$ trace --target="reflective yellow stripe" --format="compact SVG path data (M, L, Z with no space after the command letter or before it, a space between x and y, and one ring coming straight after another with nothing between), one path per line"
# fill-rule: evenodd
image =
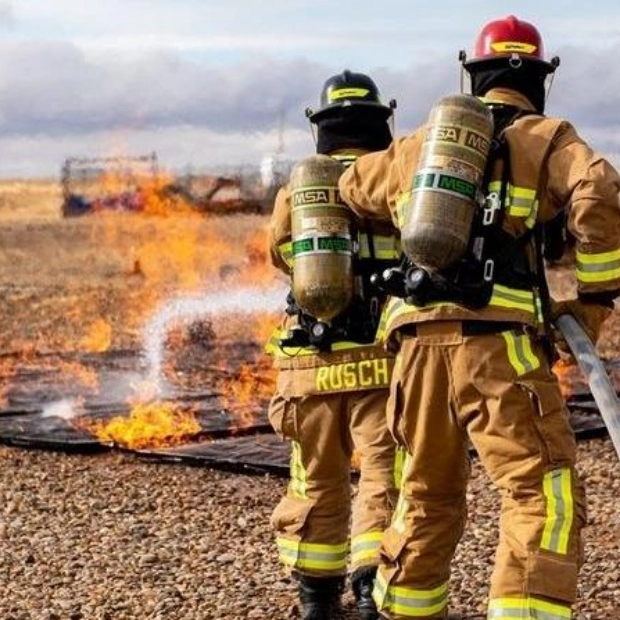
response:
M381 260L397 260L400 256L401 252L401 248L399 239L393 236L372 235L373 244L374 258ZM359 240L359 258L369 258L373 257L370 250L370 246L367 235L361 234Z
M576 268L575 272L577 280L584 283L598 283L613 280L620 278L620 249L612 251L588 254L578 251L576 257Z
M346 568L346 557L348 550L348 543L333 544L318 544L299 541L278 537L276 540L280 559L285 565L301 569L311 569L329 571L338 571Z
M336 155L331 155L332 158L338 161L343 164L346 169L357 160L358 155L350 155L338 154Z
M561 554L567 554L574 512L572 491L571 470L567 468L562 468L546 473L543 480L543 490L546 500L546 514L545 525L540 545L541 548Z
M395 452L394 469L394 481L396 489L400 489L401 487L403 477L403 473L407 457L407 453L406 449L398 445ZM400 363L401 355L397 355L394 368L394 372L396 369L396 363Z
M377 558L383 532L379 530L377 530L353 537L351 545L351 561L354 565L363 563Z
M413 463L411 455L407 452L403 450L405 456L402 468L402 472L400 478L400 491L396 507L395 507L390 527L400 534L404 534L406 530L406 515L409 507L409 503L405 498L404 491L404 487L409 470Z
M494 284L493 292L488 306L493 306L520 310L534 314L536 311L533 292L510 288L499 284Z
M535 217L537 210L536 190L507 184L505 206L506 211L511 217L527 218L526 226L531 227L535 222ZM502 181L494 181L489 184L488 188L490 192L501 192Z
M269 355L275 355L280 348L279 341L283 334L283 330L276 328L272 333L264 347L264 352Z
M364 98L370 92L368 89L360 87L344 87L346 88L335 89L328 92L328 98L330 102L333 101L345 98Z
M405 213L407 205L409 204L412 198L412 193L410 190L399 195L396 200L396 209L397 223L399 228L402 229L404 225L405 219Z
M528 597L507 597L505 598L490 599L487 620L499 619L508 620L570 620L571 616L571 607L552 603L540 599Z
M306 471L303 465L301 454L301 447L298 442L292 441L291 444L290 474L289 491L293 497L303 499L307 498L307 480Z
M318 350L314 347L282 347L279 342L288 336L288 331L277 328L272 334L264 347L264 351L268 354L280 359L284 359L301 356L317 355ZM331 344L331 351L342 351L367 347L374 347L375 344L361 343L350 341L340 341Z
M501 334L504 338L506 342L508 357L510 363L519 377L540 367L540 362L531 347L531 341L529 335L525 334L516 334L512 331L506 331Z
M448 584L444 583L436 588L427 590L410 588L401 586L392 586L387 583L381 571L378 571L373 596L379 610L409 617L425 617L441 613L447 607L448 599Z
M537 309L535 297L533 292L510 288L496 283L488 306L524 311L537 317ZM411 314L416 314L423 310L457 305L449 302L440 302L428 304L422 308L405 302L404 299L392 297L386 305L382 314L377 334L377 342L383 339L397 318Z
M289 241L281 244L278 246L278 250L282 258L289 267L293 266L294 258L292 246L292 242Z
M516 53L533 54L537 49L537 45L530 43L526 43L519 41L500 41L491 43L491 48L497 53Z
M533 228L537 221L537 218L539 206L539 201L535 199L532 204L532 207L530 213L525 222L526 227L530 229Z

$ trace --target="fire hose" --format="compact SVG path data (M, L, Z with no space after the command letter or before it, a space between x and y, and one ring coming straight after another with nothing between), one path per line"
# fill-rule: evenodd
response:
M596 353L595 346L575 318L568 314L564 314L555 320L556 327L560 330L571 350L588 384L617 454L620 459L620 401L608 375L604 365Z

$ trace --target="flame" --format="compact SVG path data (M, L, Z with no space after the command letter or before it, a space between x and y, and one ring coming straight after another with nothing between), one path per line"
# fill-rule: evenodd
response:
M220 398L222 405L234 418L234 423L230 426L234 430L247 428L255 424L256 414L254 408L266 399L270 398L273 393L275 385L275 370L269 367L257 368L257 364L243 363L235 377L225 380L222 385Z
M69 223L75 231L76 247L71 249L71 268L59 275L68 282L60 281L58 298L36 299L38 323L20 340L17 326L10 346L18 348L8 368L0 374L0 402L6 402L12 386L18 383L20 371L29 372L32 366L49 368L54 381L74 397L99 391L98 372L76 361L61 359L57 353L81 351L104 354L114 345L126 350L140 347L145 321L153 316L159 304L173 297L205 291L217 294L223 287L270 286L276 273L270 262L265 217L258 215L211 217L207 210L200 210L180 194L169 191L175 180L171 174L159 172L156 176L134 172L130 175L111 170L78 189L100 210L96 218L77 218ZM167 344L180 361L187 346L203 344L210 368L234 375L222 385L222 401L240 429L253 423L259 405L274 392L275 372L262 350L278 319L266 313L250 320L242 314L219 321L208 315L203 323L170 335ZM153 445L159 441L176 442L178 436L192 436L201 430L193 411L156 402L160 395L140 389L129 404L132 414L96 427L104 441L117 441L124 445ZM227 359L230 346L220 347L217 342L244 341L244 363L237 369L239 358ZM120 215L97 197L121 195L117 210L130 209ZM191 385L190 373L167 373L169 381ZM63 269L65 256L59 256L58 269ZM89 275L88 285L84 287L84 274ZM192 353L200 354L199 347L193 346Z
M552 367L553 372L557 377L561 393L565 400L573 394L573 381L571 375L571 371L574 370L574 365L568 361L563 359L558 359Z
M117 416L108 421L103 422L99 421L88 424L89 429L103 444L112 442L130 449L143 449L149 447L159 447L177 445L196 436L202 429L196 418L196 412L194 408L187 409L171 403L145 402L136 404L128 417L124 416Z
M102 318L97 318L80 343L81 348L90 352L105 352L111 347L112 327L109 322L108 322Z

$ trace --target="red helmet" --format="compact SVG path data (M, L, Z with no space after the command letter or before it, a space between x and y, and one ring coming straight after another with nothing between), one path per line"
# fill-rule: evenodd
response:
M469 71L480 67L480 63L504 58L518 66L525 60L534 62L548 73L553 73L559 63L559 58L555 57L549 62L544 59L544 48L542 38L536 27L530 23L519 19L511 15L505 18L492 21L486 24L479 33L474 46L473 58L467 60L464 53L462 53L463 66Z

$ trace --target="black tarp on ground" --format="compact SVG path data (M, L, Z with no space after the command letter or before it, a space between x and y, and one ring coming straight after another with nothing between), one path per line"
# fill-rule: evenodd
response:
M132 450L121 448L124 452L132 453L146 458L169 462L179 462L228 470L252 473L269 473L287 476L290 449L289 444L272 433L268 425L256 425L232 433L228 430L219 429L214 433L203 432L196 436L195 441L172 447ZM51 416L46 417L41 413L19 413L0 416L0 443L16 446L76 452L91 452L118 447L111 445L102 444L86 432L76 428L65 419ZM605 428L594 402L580 402L577 409L571 409L571 424L578 438L587 438L605 434ZM105 417L98 413L99 418Z
M143 374L142 361L135 351L113 351L102 354L77 354L64 356L63 362L75 362L96 373L98 388L91 390L82 381L67 381L67 376L40 357L19 368L11 378L10 390L4 390L4 404L0 408L0 443L16 446L79 452L89 452L122 447L101 443L69 415L73 407L89 422L110 420L114 416L128 416L130 411L128 400L132 383L139 381ZM217 373L230 375L230 371L213 365L207 369L202 365L200 370L207 370L208 375L199 381L182 381L165 387L165 397L158 401L194 410L202 431L185 444L166 448L126 450L146 458L188 463L237 471L268 472L284 475L288 474L289 444L276 437L269 426L264 403L253 405L243 412L255 416L252 424L238 431L230 430L238 424L238 416L223 410L216 387ZM596 436L605 432L605 427L590 394L576 382L579 391L568 399L571 415L571 424L578 437ZM610 375L618 371L618 362L609 364ZM243 350L238 357L242 360L247 351ZM573 368L573 377L579 375Z

